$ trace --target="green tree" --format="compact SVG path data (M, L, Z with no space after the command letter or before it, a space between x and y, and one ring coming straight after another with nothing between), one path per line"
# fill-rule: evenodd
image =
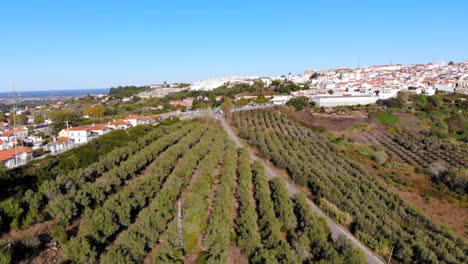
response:
M304 96L300 96L300 97L293 98L289 100L286 104L286 105L294 107L296 111L301 111L305 108L308 108L310 105L309 100L308 98Z
M230 98L226 98L222 104L221 103L221 107L223 110L225 115L229 115L228 114L233 107L233 103L231 99Z
M75 126L79 125L80 120L78 116L78 115L67 110L57 110L51 114L51 118L53 122L51 125L51 127L54 133L58 133L61 130L66 127L66 123L64 122L68 121L70 126Z
M270 183L270 187L272 192L272 198L277 218L279 219L282 225L282 229L287 231L291 231L295 229L297 222L293 209L293 204L290 198L283 179L279 177L275 177Z
M34 122L36 125L44 123L45 120L44 115L38 114L39 115L35 115L34 118Z
M259 95L255 100L256 103L259 104L267 103L269 100L263 95Z
M85 109L84 108L83 115L87 116L96 117L100 117L104 116L106 109L104 106L100 105L95 105L97 106L92 106Z
M26 125L28 120L28 119L27 115L23 114L18 115L14 114L11 117L11 121L10 121L13 125L13 121L16 122L17 125Z

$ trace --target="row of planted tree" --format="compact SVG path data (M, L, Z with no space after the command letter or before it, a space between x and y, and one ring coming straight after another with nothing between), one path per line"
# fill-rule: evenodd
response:
M421 213L407 204L397 195L390 191L372 175L355 163L348 159L323 135L294 121L285 114L274 110L257 110L253 111L233 113L232 123L238 130L239 135L243 138L252 146L258 149L262 156L270 160L278 167L286 170L292 179L298 184L309 187L311 191L317 198L317 202L328 214L347 227L363 242L379 254L388 255L393 248L393 256L402 262L433 263L467 263L468 247L465 242L445 229L433 223Z
M200 263L228 263L230 253L237 245L241 250L241 254L252 263L300 263L304 261L319 261L331 263L365 263L362 252L352 248L344 239L333 241L325 221L312 212L308 199L301 195L291 198L282 180L278 178L269 181L260 162L252 164L247 149L237 149L220 126L208 121L192 121L157 128L136 143L129 142L128 153L119 147L109 152L87 168L80 168L47 181L34 195L41 196L42 204L35 209L42 218L34 218L39 226L44 218L51 228L40 237L51 237L62 250L58 260L74 263L182 263L189 261ZM45 242L33 243L22 241L0 241L0 262L5 263L32 260L46 250Z

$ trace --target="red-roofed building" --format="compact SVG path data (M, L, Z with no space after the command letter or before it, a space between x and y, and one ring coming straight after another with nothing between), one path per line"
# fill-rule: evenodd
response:
M19 128L17 129L7 130L3 132L1 137L4 138L13 137L15 136L19 138L26 137L28 133L26 128Z
M24 164L28 161L32 159L32 156L33 150L29 148L23 147L16 147L18 148L14 148L6 150L1 150L0 153L0 161L10 168L15 167L15 166Z
M59 137L67 137L75 143L78 144L86 143L88 142L97 136L96 133L92 132L92 129L89 127L69 127L71 128L66 128L62 129L59 133Z
M130 122L126 120L120 119L114 121L113 122L109 122L107 126L108 127L115 130L126 129L131 127L132 126Z
M5 131L1 134L0 139L1 140L5 143L9 144L8 145L7 147L13 147L13 144L27 137L28 133L27 129L25 128L21 128L17 129L14 129Z
M131 123L132 126L143 125L151 124L152 123L152 119L151 118L147 116L130 115L127 117L123 119Z
M107 126L103 124L92 124L94 125L90 126L92 132L93 132L100 136L112 131L112 129Z

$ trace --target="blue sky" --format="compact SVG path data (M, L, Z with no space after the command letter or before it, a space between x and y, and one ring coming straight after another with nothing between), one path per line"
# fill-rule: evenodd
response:
M2 1L0 8L0 91L10 91L13 81L19 90L35 90L89 88L103 88L121 85L141 85L161 82L165 80L169 82L190 81L212 77L236 75L267 75L302 72L307 69L322 69L342 66L355 67L359 63L365 65L396 63L423 63L431 61L468 60L468 1L461 0L431 1L294 1L203 1L129 1L82 0L68 1L19 1Z

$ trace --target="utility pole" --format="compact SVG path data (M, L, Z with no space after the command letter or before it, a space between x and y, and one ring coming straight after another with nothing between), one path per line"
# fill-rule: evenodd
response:
M69 127L69 121L65 121L67 130L67 141L69 144L70 140Z
M184 250L183 235L183 223L182 204L182 197L178 202L177 222L178 229L179 247L183 253Z
M13 133L15 140L14 146L15 150L15 162L14 166L16 167L18 164L18 151L17 149L18 141L16 133L16 124L17 106L17 97L16 90L14 82L12 86L13 92L14 103L14 107L13 126Z
M391 259L394 247L394 245L392 245L392 247L388 261L388 263L386 264L390 264Z

